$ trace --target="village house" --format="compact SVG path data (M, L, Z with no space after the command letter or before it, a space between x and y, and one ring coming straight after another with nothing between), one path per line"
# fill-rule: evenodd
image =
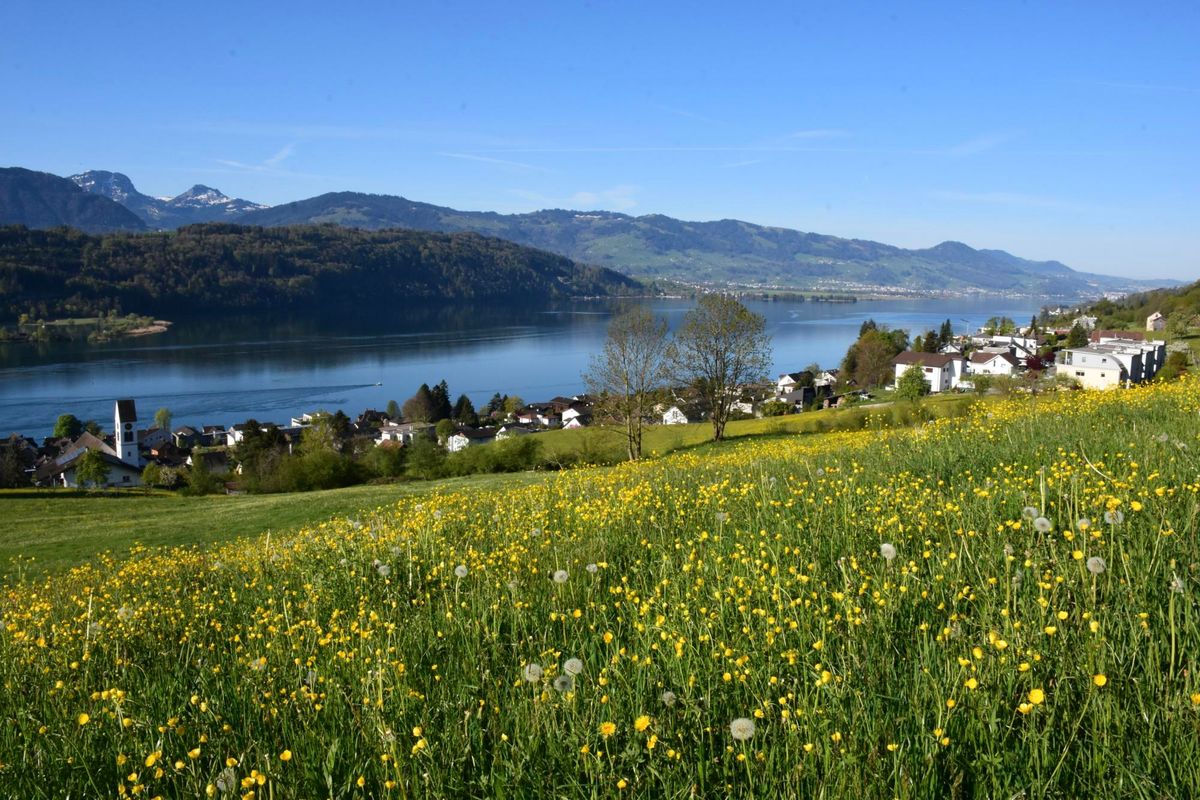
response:
M910 366L915 365L921 366L926 383L930 385L930 393L938 393L951 390L957 387L965 371L965 363L961 356L936 353L928 353L907 351L898 355L893 361L895 381L899 379Z
M1164 343L1111 338L1107 338L1083 348L1068 348L1061 352L1059 373L1075 380L1085 389L1106 389L1126 384L1139 383L1153 378L1165 361L1166 349Z
M515 438L529 435L534 432L526 427L519 424L507 424L500 427L496 433L495 440L500 441L510 438Z
M806 370L798 372L781 374L776 381L776 396L780 396L793 391L800 385L809 386L813 385L816 377L811 371Z
M80 486L77 474L78 464L88 451L96 452L108 468L106 487L132 487L141 485L141 457L139 451L136 409L133 399L116 400L114 411L114 445L110 446L98 437L86 432L82 434L60 452L59 456L40 465L34 475L37 484L75 488Z
M662 425L677 425L688 424L690 421L686 414L677 405L673 405L662 414Z
M487 444L495 440L497 432L495 428L465 428L457 431L446 439L445 446L449 452L457 452L469 447Z
M396 443L407 446L412 444L415 438L422 437L430 439L434 438L434 425L426 422L408 422L406 423L386 423L380 426L374 441L379 445L390 443Z
M1010 376L1016 373L1019 367L1019 363L1016 357L1009 352L998 352L976 351L970 356L966 366L969 374L980 375L995 375Z
M1157 331L1163 331L1166 327L1166 317L1160 311L1156 311L1147 317L1145 329L1150 332Z

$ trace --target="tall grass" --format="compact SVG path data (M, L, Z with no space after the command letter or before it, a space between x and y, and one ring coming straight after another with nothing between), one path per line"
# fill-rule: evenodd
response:
M1199 511L1200 381L1121 392L1014 398L907 430L883 428L759 440L600 471L579 469L512 491L443 492L372 514L224 547L150 553L4 589L0 614L0 786L18 797L121 795L303 797L328 796L1185 797L1200 785L1196 522Z

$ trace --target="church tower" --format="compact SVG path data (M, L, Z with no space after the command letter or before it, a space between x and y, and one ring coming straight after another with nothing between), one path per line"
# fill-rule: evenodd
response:
M138 435L136 424L137 420L134 399L116 400L114 424L115 440L117 454L121 461L135 467L139 466L139 455L137 439Z

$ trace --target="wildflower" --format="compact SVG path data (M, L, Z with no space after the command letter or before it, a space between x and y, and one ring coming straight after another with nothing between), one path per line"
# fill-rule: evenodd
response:
M585 566L586 571L590 574L596 574L599 568L596 563L590 563Z
M1086 567L1088 571L1094 575L1099 575L1105 572L1107 568L1106 562L1102 557L1096 556L1092 556L1086 560Z
M722 524L727 521L729 515L725 512L717 512L715 515L715 519L718 524Z
M1044 516L1038 516L1033 522L1035 529L1041 533L1047 533L1051 531L1054 525Z
M566 693L574 690L574 678L568 674L563 674L556 677L553 683L553 688L560 693Z
M77 722L79 726L83 726L87 724L90 720L90 716L86 713L80 713L77 718Z
M1080 531L1085 531L1089 529L1092 524L1090 519L1086 518L1080 518L1077 522L1077 526Z
M608 721L600 723L598 730L602 737L607 738L613 735L617 730L615 723Z
M535 538L541 536L542 532L542 528L538 528L534 527L530 532L530 536Z
M525 681L532 683L540 681L542 679L544 672L543 668L538 663L528 663L523 670L523 677Z
M881 556L889 562L896 558L897 552L895 547L890 543L882 543L879 548Z
M1174 574L1170 583L1170 590L1174 593L1183 594L1185 586L1183 579L1176 574Z
M1022 516L1026 519L1033 519L1039 515L1038 508L1031 506L1025 506L1022 511Z
M552 578L555 583L566 583L569 577L568 571L561 569L555 571Z
M565 661L563 665L563 671L570 675L579 675L583 670L583 662L577 658L570 658Z
M675 705L677 698L676 694L669 690L665 690L660 697L661 702L665 707L670 708Z
M387 578L391 573L391 568L389 565L380 563L376 568L376 570L380 577Z
M619 790L623 790L627 788L628 784L626 780L622 778L618 780L616 785Z
M1112 526L1120 525L1124 520L1124 514L1118 509L1113 509L1115 510L1106 511L1104 515L1105 522Z
M1029 703L1036 706L1044 702L1045 696L1044 691L1038 687L1029 691L1027 696Z
M123 605L118 609L117 614L118 618L123 621L126 621L132 618L134 612L127 606Z
M751 719L744 717L740 717L733 720L730 725L730 730L734 739L738 741L745 741L751 738L755 732L755 723Z
M466 577L468 573L468 568L462 564L458 564L454 570L454 574L457 578L461 579Z
M1100 673L1093 676L1092 682L1096 687L1101 688L1107 684L1107 678L1105 674Z
M651 725L651 718L647 715L641 715L634 721L634 727L637 732L643 732Z

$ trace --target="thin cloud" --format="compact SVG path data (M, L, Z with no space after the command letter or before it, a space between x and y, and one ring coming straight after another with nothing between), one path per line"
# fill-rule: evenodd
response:
M295 144L289 143L263 162L267 166L274 166L291 157L295 150Z
M168 129L179 129L204 133L239 136L254 136L300 140L349 140L372 139L397 139L422 134L417 130L385 127L328 125L318 124L227 121L218 121L189 122L163 126Z
M1010 192L967 192L951 190L937 190L929 193L931 197L942 200L977 204L996 205L1021 208L1048 209L1079 211L1088 211L1093 210L1075 203L1052 197Z
M746 160L736 161L720 165L721 168L726 169L741 168L763 163L767 160L765 159L748 159Z
M551 172L545 168L527 163L510 160L465 153L447 152L436 152L437 155L449 158L472 161L528 170L543 172Z
M962 157L982 153L993 149L1015 138L1011 134L1003 133L989 133L969 139L946 149L946 154L955 157Z

